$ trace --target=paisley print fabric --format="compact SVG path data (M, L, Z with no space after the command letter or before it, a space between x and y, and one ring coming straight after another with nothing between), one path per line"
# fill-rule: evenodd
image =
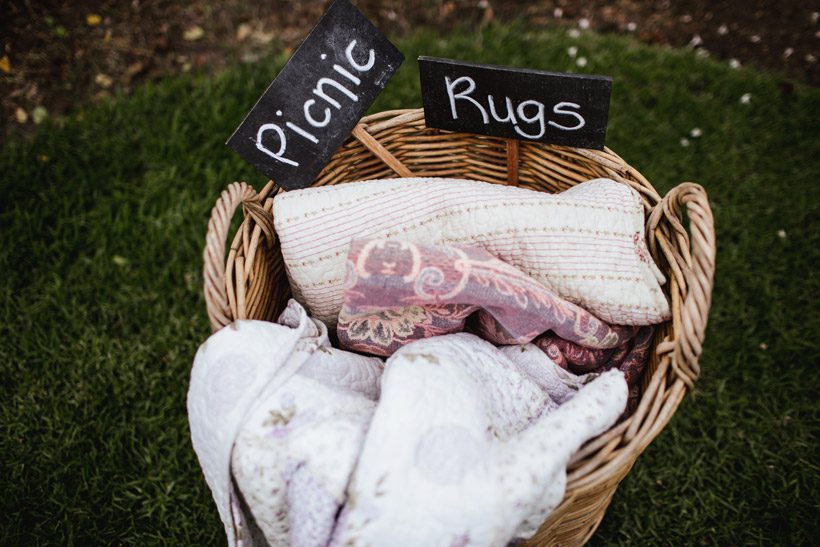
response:
M535 345L542 349L556 364L577 374L582 374L592 372L600 372L614 368L618 368L625 373L629 385L633 385L640 376L646 363L654 332L654 326L645 326L640 328L632 339L619 347L611 349L600 349L590 348L561 338L551 333L540 337L534 341Z
M348 257L343 306L338 319L337 332L342 347L385 357L411 341L432 336L471 330L496 345L525 344L548 331L562 340L592 351L597 359L593 366L583 360L578 361L591 369L607 361L614 350L632 338L639 327L609 325L582 308L560 297L553 291L478 247L420 245L398 240L376 239L357 239L352 242Z

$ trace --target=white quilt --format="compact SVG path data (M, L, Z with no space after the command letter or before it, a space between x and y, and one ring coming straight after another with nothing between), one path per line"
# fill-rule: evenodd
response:
M274 223L295 298L305 305L313 316L334 327L342 305L345 262L351 238L398 238L415 243L477 245L556 291L562 297L581 306L610 324L629 325L655 324L670 318L670 308L660 286L666 281L651 258L644 240L644 211L638 194L627 186L608 179L589 180L557 195L527 189L467 180L427 178L377 180L302 189L279 194L273 202Z
M463 333L416 340L395 353L383 368L381 360L330 348L324 324L309 319L300 305L292 300L277 324L242 320L217 332L202 345L195 359L187 400L193 444L223 522L229 545L358 546L503 546L513 539L529 537L563 498L568 458L586 441L609 428L625 408L627 385L620 371L578 377L561 370L534 344L498 348L475 336Z
M558 387L555 397L566 400L574 389L557 386L563 383L547 357L535 347L498 349L473 335L463 333L418 340L398 350L387 362L382 381L382 398L373 417L349 490L349 496L334 533L332 545L391 546L503 546L513 539L530 537L563 498L566 481L566 466L573 453L586 441L611 427L625 408L628 390L622 372L615 370L604 373L580 388L589 378L577 380L578 393L557 408L546 386ZM529 375L527 370L538 370L539 365L556 373ZM523 367L520 362L532 360Z
M300 305L292 300L277 324L259 321L239 321L212 335L200 348L195 358L188 396L188 411L193 445L223 522L230 545L283 545L306 546L324 545L329 541L336 515L346 499L345 491L378 397L382 360L330 348L324 324L310 320ZM244 498L237 495L232 478Z

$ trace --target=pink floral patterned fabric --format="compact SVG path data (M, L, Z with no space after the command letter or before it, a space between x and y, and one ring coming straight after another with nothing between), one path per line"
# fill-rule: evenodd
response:
M343 307L339 316L337 331L341 347L378 355L388 356L404 345L416 339L469 330L498 345L524 344L549 331L553 336L541 347L547 351L552 347L562 349L557 339L593 352L578 361L571 352L570 362L592 369L608 362L640 329L633 326L610 326L582 308L561 298L553 291L478 247L443 246L426 246L398 240L378 239L357 239L352 241L348 256Z

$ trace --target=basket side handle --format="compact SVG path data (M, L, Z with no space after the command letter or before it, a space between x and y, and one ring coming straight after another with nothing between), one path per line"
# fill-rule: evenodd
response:
M226 287L225 254L226 241L233 215L240 204L242 204L244 214L251 217L261 229L270 245L274 240L273 218L262 206L255 190L245 182L234 182L223 191L213 208L208 225L203 256L203 271L204 291L207 310L212 329L215 332L235 319L231 310Z
M713 214L704 188L696 183L685 182L672 189L651 212L648 227L649 246L657 251L659 245L670 262L681 292L680 323L676 340L660 344L658 350L662 352L673 351L672 364L678 376L691 388L700 373L699 359L706 330L715 270L716 242ZM682 209L684 205L688 214L690 229L688 235L682 224ZM677 320L677 314L673 314L673 320Z

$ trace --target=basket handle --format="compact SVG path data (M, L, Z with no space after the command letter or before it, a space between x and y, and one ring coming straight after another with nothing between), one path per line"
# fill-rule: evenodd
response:
M713 214L704 188L696 183L685 182L672 189L651 212L648 227L648 236L650 247L656 250L659 245L668 258L682 294L683 303L680 309L680 327L676 340L660 343L659 352L673 351L672 364L678 376L691 388L700 373L699 357L701 353L709 312L715 267L716 244ZM689 235L682 225L682 206L686 207L690 224ZM664 217L668 222L660 223Z
M206 242L203 254L204 263L203 268L204 292L208 314L213 332L234 321L227 294L225 264L225 246L233 215L238 206L242 203L244 215L250 216L261 229L269 244L273 244L274 238L273 218L270 213L265 211L255 190L245 182L234 182L223 191L212 210L207 230Z

